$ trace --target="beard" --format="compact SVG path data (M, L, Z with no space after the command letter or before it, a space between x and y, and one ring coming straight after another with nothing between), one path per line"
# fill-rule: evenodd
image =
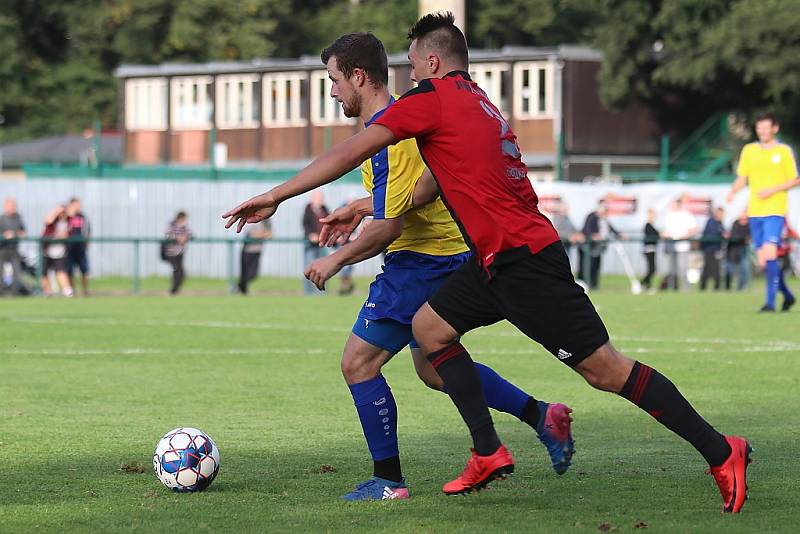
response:
M359 94L354 92L352 97L350 101L342 101L342 108L343 112L346 117L351 118L357 117L360 115L361 111L362 98Z

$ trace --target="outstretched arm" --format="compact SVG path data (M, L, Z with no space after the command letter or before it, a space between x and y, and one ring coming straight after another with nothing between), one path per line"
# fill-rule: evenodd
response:
M318 259L311 263L305 270L305 277L323 291L326 281L335 275L344 265L350 265L375 256L381 252L402 233L403 225L403 217L388 219L377 219L372 221L355 240L349 242L331 254Z
M339 208L326 217L318 220L324 224L320 232L318 242L320 246L332 247L338 244L341 245L347 242L351 234L358 226L365 217L373 215L373 202L371 197L364 197Z
M245 224L259 222L272 216L280 203L335 180L358 165L381 149L397 141L388 128L374 124L336 146L315 160L291 179L260 195L255 196L222 215L227 221L224 227L229 228L235 224L237 233L241 231Z

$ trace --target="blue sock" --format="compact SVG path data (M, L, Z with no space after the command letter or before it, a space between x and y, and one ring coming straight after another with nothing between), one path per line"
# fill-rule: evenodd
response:
M794 298L794 296L790 290L785 282L784 273L783 269L779 269L778 274L778 280L779 284L778 287L781 292L785 298L790 300Z
M507 381L492 369L486 365L476 362L474 364L478 372L482 385L482 389L488 406L498 411L508 413L522 419L523 413L526 405L531 396Z
M776 295L779 284L779 277L780 269L777 260L769 260L766 263L765 275L766 273L766 305L771 308L775 308Z
M399 449L397 437L397 407L390 388L382 374L372 379L349 386L361 423L362 427L373 461L381 460L399 455Z

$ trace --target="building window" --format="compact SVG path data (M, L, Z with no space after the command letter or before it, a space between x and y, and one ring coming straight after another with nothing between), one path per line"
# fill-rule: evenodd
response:
M171 127L176 130L197 129L210 129L212 123L213 109L213 96L211 92L211 77L207 76L200 77L176 77L171 80Z
M334 99L330 95L332 83L328 76L327 71L321 70L311 72L311 120L314 125L338 125L353 124L356 120L345 117L340 104Z
M259 79L258 75L221 75L216 78L216 117L218 128L258 128L259 112L258 105Z
M554 92L552 63L544 62L533 62L531 63L519 63L514 66L514 116L518 118L550 118L553 113L553 96Z
M304 112L303 102L306 100L307 84L306 74L301 72L288 72L286 73L272 73L264 75L262 79L263 89L263 124L268 127L305 126L307 122Z
M510 108L509 94L510 85L509 81L510 75L508 65L504 64L472 64L470 70L470 75L474 82L478 84L488 96L490 101L506 116Z
M167 129L167 83L165 78L143 78L141 79L128 79L125 84L125 126L127 130L146 130L163 131Z
M390 94L395 94L396 80L395 73L395 69L389 66L388 71L388 79L387 88Z

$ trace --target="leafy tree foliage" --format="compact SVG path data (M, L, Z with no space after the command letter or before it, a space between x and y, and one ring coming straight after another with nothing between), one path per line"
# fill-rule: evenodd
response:
M0 0L0 116L0 142L84 130L98 117L106 128L117 126L118 85L112 71L122 63L154 64L171 61L192 62L314 55L344 32L370 30L383 40L389 52L406 51L406 32L417 16L417 2L406 0L60 0ZM471 47L495 48L507 45L544 46L575 42L597 46L606 56L601 75L603 100L614 108L638 99L652 107L666 127L689 129L715 110L738 110L746 112L769 107L783 114L784 124L800 123L800 11L795 0L467 0L467 37Z
M658 2L647 0L603 0L604 21L597 29L596 42L603 51L605 59L601 73L602 98L610 107L619 107L633 100L642 100L655 110L663 125L679 131L691 128L715 111L739 111L749 114L762 109L773 109L783 116L785 125L797 117L800 100L800 39L796 28L800 27L800 4L793 0L674 0Z

